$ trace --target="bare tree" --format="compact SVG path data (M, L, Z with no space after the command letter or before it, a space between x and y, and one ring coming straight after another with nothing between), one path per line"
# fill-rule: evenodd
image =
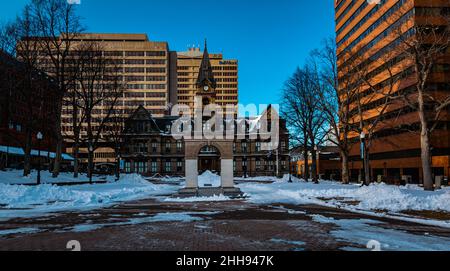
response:
M360 137L361 148L363 148L364 179L362 180L364 185L369 185L372 181L370 171L370 152L373 141L377 138L376 133L385 127L385 115L399 98L399 83L408 75L403 69L403 64L398 62L395 53L391 52L387 52L376 59L369 66L364 60L363 52L357 49L357 53L353 54L353 62L355 65L350 72L355 76L350 88L354 87L356 91L355 97L350 106L350 125L351 129L357 136L364 135ZM378 69L371 69L372 65L378 67ZM380 82L380 78L388 78L386 79Z
M116 165L115 170L116 180L120 180L120 170L121 172L120 164L122 152L123 142L123 132L125 128L125 123L124 114L123 110L116 109L113 110L109 119L105 123L105 127L104 132L105 136L105 140L110 143L113 147L115 154L116 161Z
M81 106L80 101L82 101L79 96L79 92L77 89L77 85L75 81L69 88L67 93L64 98L64 107L68 109L72 116L72 125L71 130L63 134L64 138L68 139L72 141L72 155L74 159L74 170L73 174L74 178L79 178L80 160L80 147L83 141L82 137L82 128L85 121L85 111L81 110ZM79 66L81 63L74 55L73 60L74 66L69 68L69 77L73 78L77 78L79 70Z
M15 141L24 151L24 176L28 176L31 171L31 153L33 146L33 136L39 132L51 135L53 131L47 128L53 127L52 124L46 124L46 129L42 124L46 122L44 114L52 108L45 102L51 100L50 85L46 83L49 79L38 69L40 57L38 44L24 37L31 37L39 34L37 22L33 16L31 6L26 5L21 15L17 17L15 21L4 26L0 32L1 36L0 38L2 51L9 55L12 60L15 56L19 62L10 65L11 73L11 77L7 79L13 83L13 91L9 93L10 99L15 98L15 104L10 106L9 110L12 110L14 106L22 105L20 109L24 117L21 121L21 127L24 134L24 138L17 138L16 135L10 135L11 140Z
M109 61L103 55L103 49L100 44L93 42L80 44L76 51L79 64L76 69L77 73L76 80L76 86L78 105L84 117L83 128L86 132L83 136L88 148L88 174L91 180L93 169L94 151L98 148L100 140L104 140L103 136L104 132L116 111L120 100L123 96L125 86L124 86L120 69L115 66L111 66Z
M444 56L448 54L450 42L450 16L444 7L433 6L431 3L429 7L424 8L418 7L414 8L415 13L415 17L400 25L393 31L396 39L400 41L400 45L396 49L397 53L405 56L412 61L409 66L414 71L413 75L415 82L415 91L402 94L403 99L408 106L417 111L420 123L421 158L422 162L424 190L434 190L434 181L432 177L431 140L432 133L436 130L444 115L443 113L448 111L450 104L450 97L444 88L436 91L432 86L431 82L436 82L433 76L434 70L439 70L439 67L447 61ZM394 14L392 21L399 20L408 13L409 5L407 5Z
M324 125L326 122L326 115L321 109L320 103L321 99L320 93L323 93L324 85L321 83L319 71L315 62L311 62L305 69L308 91L305 96L305 101L309 110L307 124L307 129L310 143L312 166L312 177L314 184L319 182L317 167L318 152L328 131Z
M334 39L330 38L324 41L323 47L319 50L314 50L312 54L313 60L318 62L322 84L321 88L318 88L318 95L320 96L319 103L326 119L327 124L329 127L329 133L326 139L339 148L341 159L341 175L342 183L349 184L349 153L350 149L349 138L349 134L351 130L350 125L350 108L352 101L358 96L358 88L350 87L352 83L357 80L355 73L351 73L354 67L351 65L346 65L342 67L340 78L337 66L336 44ZM351 58L350 54L344 53L341 59L344 63Z
M294 142L293 145L299 144L302 147L304 160L304 178L307 182L310 176L309 171L309 147L306 121L308 117L307 115L308 111L306 105L303 101L303 94L304 88L302 83L303 79L302 72L298 67L294 74L285 82L282 94L282 106L280 111L281 115L286 121L287 125L291 131L291 138Z
M317 147L321 144L324 137L323 129L325 120L323 112L320 110L318 101L319 97L317 88L319 88L318 77L317 71L312 67L305 66L303 69L298 68L291 78L286 81L283 91L282 98L282 102L283 106L281 110L281 114L286 120L288 125L291 129L293 134L296 134L297 141L302 142L305 162L305 179L309 180L309 152L311 152L312 160L312 167L311 173L313 182L318 183L317 168Z
M67 71L70 65L70 53L74 45L74 41L83 30L83 28L80 23L80 19L76 13L76 5L71 4L65 0L33 0L30 5L30 9L37 23L39 34L35 37L27 38L35 41L39 45L39 50L48 63L42 66L49 74L53 76L58 87L58 91L57 96L58 100L57 105L57 114L55 123L56 155L54 160L53 177L55 178L59 175L62 158L63 138L61 123L61 117L64 98L72 81L68 76Z

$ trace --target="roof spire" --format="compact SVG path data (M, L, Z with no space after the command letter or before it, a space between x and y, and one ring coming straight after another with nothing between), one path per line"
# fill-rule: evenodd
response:
M207 46L207 39L205 39L205 46L202 60L199 72L199 76L197 80L197 85L200 85L204 83L204 81L209 81L213 88L217 87L216 86L216 82L214 78L212 66L210 60L208 51Z

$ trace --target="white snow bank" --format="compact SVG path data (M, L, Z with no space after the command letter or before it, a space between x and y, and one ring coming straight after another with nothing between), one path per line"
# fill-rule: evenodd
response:
M243 182L247 181L256 182L288 182L289 180L289 174L285 174L282 178L278 178L271 176L263 176L249 177L245 178L243 177L235 178L235 181L239 181ZM299 182L304 180L298 178L293 175L291 175L291 180L294 182Z
M149 182L138 175L123 175L120 181L112 183L88 185L70 186L64 186L62 187L45 184L38 186L28 186L0 184L0 220L6 218L35 216L58 211L67 211L100 208L112 205L119 202L141 199L149 197L165 195L174 193L178 188L177 186L165 185L156 185Z
M36 184L37 180L37 171L33 171L30 175L25 177L22 170L10 170L6 171L0 171L0 184ZM88 182L89 180L86 174L79 173L79 178L74 178L72 173L60 173L57 178L52 178L52 174L47 170L43 170L41 173L41 184L50 183L69 183L74 182L78 183L83 182ZM93 182L100 181L114 182L115 178L114 176L103 176L101 177L93 175Z
M432 192L424 191L417 186L400 187L383 184L372 184L371 186L361 187L358 185L343 185L339 183L325 181L318 184L299 182L290 183L280 182L265 185L257 184L243 184L239 185L242 191L248 195L251 202L262 204L271 203L306 204L326 204L364 210L383 210L395 212L407 210L429 210L450 212L450 188L445 188L441 190ZM357 205L351 204L356 201Z
M198 177L199 187L220 187L221 185L221 178L219 175L215 174L210 171L205 171L203 174Z

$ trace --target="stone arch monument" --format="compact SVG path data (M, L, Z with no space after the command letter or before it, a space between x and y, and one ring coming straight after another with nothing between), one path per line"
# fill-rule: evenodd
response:
M233 197L239 197L243 195L240 189L236 188L234 184L233 155L233 140L229 140L223 139L225 140L202 141L204 140L185 140L185 153L186 183L186 187L180 190L177 196L180 197L208 196L219 195L223 195ZM199 173L199 155L201 150L208 145L215 148L220 152L220 161L217 161L220 165L221 186L212 188L203 187L199 187L198 181Z

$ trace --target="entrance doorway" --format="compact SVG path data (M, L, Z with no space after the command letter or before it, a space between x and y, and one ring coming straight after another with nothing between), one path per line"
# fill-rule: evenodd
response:
M221 155L219 151L216 147L212 146L204 146L200 151L198 157L198 164L199 174L202 174L207 171L211 171L213 173L220 175L220 163Z

